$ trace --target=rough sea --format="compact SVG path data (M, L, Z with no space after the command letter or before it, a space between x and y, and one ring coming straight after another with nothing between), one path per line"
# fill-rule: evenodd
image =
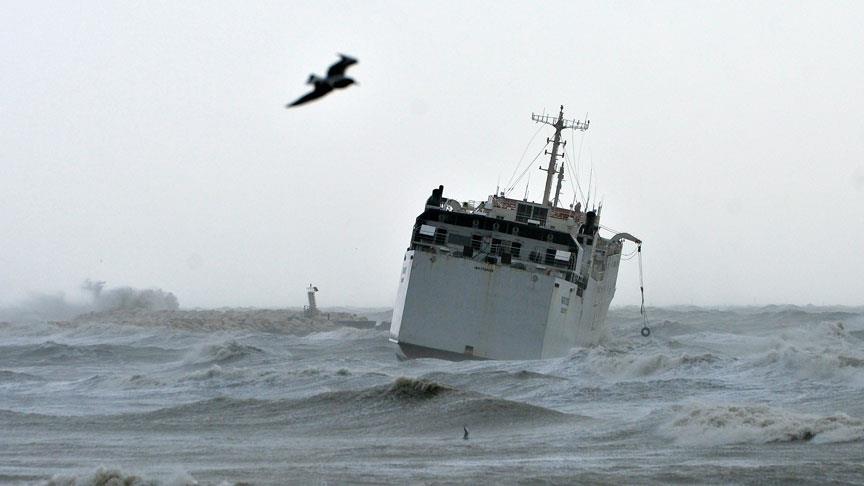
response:
M377 484L381 483L700 484L864 484L864 308L773 307L708 309L687 307L650 309L652 336L641 337L639 309L619 308L609 314L609 337L602 346L575 349L559 359L507 362L481 361L397 360L384 330L336 329L302 335L244 327L139 325L80 319L64 323L0 323L0 482L30 484Z

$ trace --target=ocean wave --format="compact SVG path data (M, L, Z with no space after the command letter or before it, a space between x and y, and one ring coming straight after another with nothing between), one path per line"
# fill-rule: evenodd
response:
M137 388L149 388L163 386L164 384L163 382L150 376L140 374L136 374L131 376L126 379L126 385Z
M748 359L751 368L771 370L776 374L798 378L835 379L859 381L863 378L858 368L864 367L864 355L861 351L861 340L849 333L842 322L822 322L816 325L792 329L767 338L764 351L753 355Z
M129 473L117 468L107 468L101 465L94 472L81 476L74 476L59 474L44 482L44 486L156 486L164 484L172 486L191 486L201 484L192 475L186 472L177 473L171 479L166 482L153 479L145 479L138 475Z
M841 354L837 356L838 362L841 367L864 368L864 358L857 357L845 356Z
M432 398L442 394L455 391L454 388L436 383L436 382L413 378L399 377L395 381L387 391L387 395L399 399L415 399Z
M149 412L106 417L100 423L113 423L124 427L130 424L145 424L149 427L164 428L173 430L187 428L195 430L212 426L225 427L271 427L277 425L285 428L286 433L319 434L367 433L394 434L434 433L446 430L461 430L461 425L470 424L492 430L505 426L534 425L577 419L576 416L533 405L465 391L433 381L401 377L386 385L373 386L364 389L327 392L300 399L244 399L223 397L199 401Z
M858 369L864 366L864 358L838 353L835 349L818 347L801 347L789 345L768 352L752 361L752 367L760 369L770 368L774 373L798 379L802 378L817 379L849 379L858 380L862 378Z
M228 362L238 360L250 356L265 353L262 349L249 345L244 345L235 341L231 341L227 343L208 347L207 353L217 362Z
M214 380L222 380L220 383L224 385L226 381L229 382L229 386L241 386L245 384L254 384L257 380L249 375L251 374L246 369L225 369L217 364L213 364L208 368L195 371L181 378L180 381L204 382Z
M194 350L191 355L186 358L193 363L214 363L223 364L235 362L247 358L258 355L262 355L266 352L260 348L250 345L243 344L235 340L231 340L223 343L205 345Z
M313 332L303 337L303 341L312 342L336 340L343 340L380 334L380 330L357 328L345 326L334 329L315 332Z
M0 346L0 362L46 365L91 362L105 363L112 362L126 362L130 360L159 361L174 355L177 351L151 346L139 347L135 346L115 344L67 344L50 341L46 341L38 344Z
M708 446L743 443L760 444L778 442L794 442L798 441L820 443L851 442L864 440L864 421L841 413L824 416L791 412L783 409L759 405L694 405L687 407L679 407L679 413L663 429L662 434L681 444Z
M34 382L45 381L45 379L41 377L27 373L10 371L11 370L0 370L0 383L9 383L30 382Z
M773 321L787 325L793 324L816 323L828 321L843 321L856 319L861 317L861 314L844 311L826 311L822 310L816 311L809 311L798 308L793 308L772 312L762 312L754 314L753 318L759 322L766 322Z
M576 364L587 365L591 371L608 378L620 378L624 379L646 377L680 370L708 365L718 362L721 358L717 355L710 352L696 353L680 353L650 351L644 352L637 348L622 350L600 347L578 350L568 358L569 364Z
M458 372L448 371L435 371L421 375L424 380L429 380L447 383L462 389L491 394L497 396L505 396L520 400L548 390L560 390L566 386L567 379L557 376L523 369L517 370L484 369Z

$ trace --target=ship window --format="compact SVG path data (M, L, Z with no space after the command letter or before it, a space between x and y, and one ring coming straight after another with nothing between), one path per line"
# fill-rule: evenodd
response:
M465 235L449 233L448 238L448 243L459 246L471 246L472 242L471 238Z
M531 218L531 205L519 203L517 206L517 210L516 221L519 222L527 222L527 220Z
M444 245L446 241L448 232L446 229L442 228L437 228L437 230L435 234L435 243L440 245Z
M534 207L532 218L539 221L541 225L545 225L547 220L548 212L548 208L540 207Z
M436 228L434 226L422 224L417 230L416 236L416 240L421 241L434 241L435 232Z
M499 254L501 248L502 240L493 238L491 244L491 248L490 253L494 255L495 255Z
M511 245L510 252L511 253L513 257L518 258L520 257L521 243L517 242L513 242Z
M548 265L551 265L555 263L555 256L556 250L551 248L547 249L546 248L544 263Z
M471 247L476 250L480 250L482 242L482 236L480 235L472 235L471 240Z
M548 214L548 208L529 204L519 203L517 206L517 210L516 221L526 223L530 220L536 221L540 225L545 225Z

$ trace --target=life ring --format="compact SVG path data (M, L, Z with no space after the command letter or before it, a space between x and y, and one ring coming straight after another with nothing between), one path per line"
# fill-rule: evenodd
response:
M647 327L643 327L640 332L643 337L649 337L651 333L650 329Z

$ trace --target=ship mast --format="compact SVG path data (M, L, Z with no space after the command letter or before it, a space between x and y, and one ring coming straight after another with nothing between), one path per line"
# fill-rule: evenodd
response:
M562 163L560 168L558 171L557 183L555 195L552 205L553 207L557 207L558 205L563 179L564 171L564 164Z
M547 172L543 200L543 204L547 206L557 206L560 194L561 184L563 180L563 163L559 171L557 167L557 159L563 155L558 152L559 145L566 146L566 140L561 142L561 133L563 129L570 129L586 131L591 121L565 120L563 113L563 105L561 105L559 114L557 120L553 117L549 115L536 115L532 113L532 118L535 122L547 124L555 128L555 133L552 139L547 138L547 143L552 142L552 150L544 152L550 155L549 163L547 168L540 168L540 170ZM558 182L554 202L549 200L554 176L558 172Z

